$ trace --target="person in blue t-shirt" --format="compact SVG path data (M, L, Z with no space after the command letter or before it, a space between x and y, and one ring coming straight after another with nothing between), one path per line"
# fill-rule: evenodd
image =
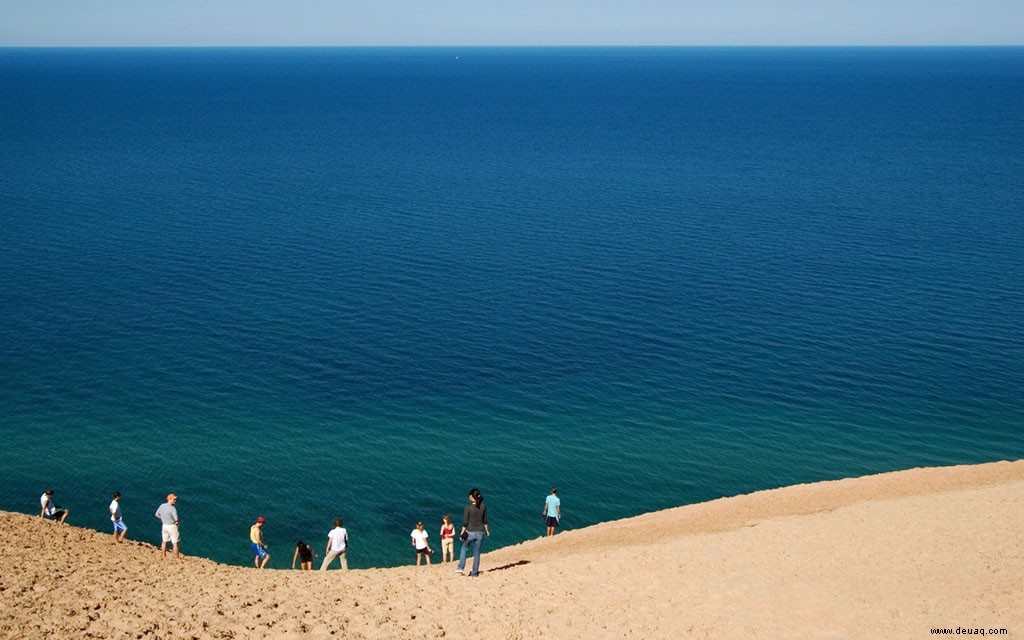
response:
M557 488L552 487L551 494L546 498L544 508L543 514L546 520L547 532L547 536L553 536L557 527L559 526L561 514L560 500L557 496Z

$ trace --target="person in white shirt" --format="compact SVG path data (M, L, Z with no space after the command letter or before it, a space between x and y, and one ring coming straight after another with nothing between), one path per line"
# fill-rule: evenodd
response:
M334 522L335 527L328 534L328 540L326 552L324 560L319 571L326 571L328 567L335 558L339 558L342 570L348 570L346 556L348 540L348 535L341 518L337 518Z
M416 523L416 528L411 533L412 544L416 551L416 565L420 566L422 557L425 558L427 566L431 564L430 557L432 550L429 545L428 540L428 533L424 528L422 521Z
M113 528L113 534L115 542L120 543L125 539L127 528L123 520L119 502L121 497L120 492L114 492L112 501L109 506L109 510L111 515L111 520Z
M40 499L41 505L40 517L46 519L52 519L64 525L69 514L68 510L58 506L54 503L53 499L54 489L48 489L42 494Z

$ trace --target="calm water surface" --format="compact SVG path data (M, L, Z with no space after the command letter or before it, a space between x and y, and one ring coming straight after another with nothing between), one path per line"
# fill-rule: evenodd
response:
M758 489L904 468L1021 458L1024 449L1024 49L571 49L0 50L0 508L35 513L40 492L52 486L74 523L107 531L109 494L119 489L130 538L159 542L159 525L151 515L169 490L179 494L184 552L248 565L247 525L263 514L275 568L286 566L299 537L321 549L334 516L343 516L352 536L352 567L412 563L408 533L420 518L435 538L443 512L459 515L469 487L481 487L490 506L493 549L544 533L541 508L551 486L558 485L567 528Z

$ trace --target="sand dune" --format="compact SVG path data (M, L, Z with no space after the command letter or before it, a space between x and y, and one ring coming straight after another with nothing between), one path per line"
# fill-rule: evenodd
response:
M321 573L232 567L195 557L164 561L155 547L139 543L114 544L108 534L46 522L26 514L6 513L0 521L0 636L7 638L500 638L925 638L933 628L1007 630L1009 638L1024 635L1024 460L1020 461L961 467L919 469L862 478L784 488L673 509L561 534L486 553L480 578L459 577L449 565Z

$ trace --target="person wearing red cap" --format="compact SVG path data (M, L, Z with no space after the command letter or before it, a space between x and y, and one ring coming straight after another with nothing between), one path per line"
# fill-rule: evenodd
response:
M264 542L262 527L265 522L265 518L260 515L250 529L250 534L251 548L254 555L254 562L255 568L260 569L264 568L270 557Z

